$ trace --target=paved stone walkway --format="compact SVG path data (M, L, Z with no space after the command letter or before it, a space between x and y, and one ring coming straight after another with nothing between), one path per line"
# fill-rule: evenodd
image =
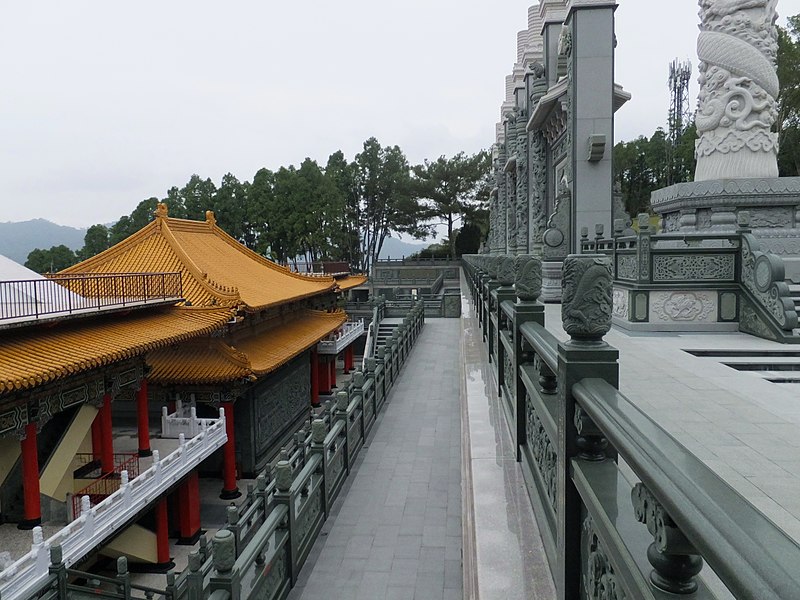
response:
M460 319L427 319L423 330L374 428L301 573L297 584L289 596L289 600L413 600L453 600L462 598L461 441L459 397L460 385Z

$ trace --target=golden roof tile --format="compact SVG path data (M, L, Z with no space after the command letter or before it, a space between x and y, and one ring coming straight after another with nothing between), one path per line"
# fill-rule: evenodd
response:
M265 375L275 370L317 343L342 325L346 319L345 313L341 311L330 313L312 310L303 310L292 320L261 333L247 336L230 341L231 345L220 339L205 341L200 340L148 353L147 361L151 368L149 379L153 382L165 385L186 384L210 384Z
M362 285L368 281L368 277L364 275L349 275L349 276L339 279L338 278L336 282L340 290L346 290L354 288Z
M290 302L334 290L336 281L331 277L310 277L292 272L245 247L218 227L212 213L208 211L206 222L169 218L162 203L156 212L156 219L134 234L102 253L66 269L61 273L107 273L182 272L183 297L193 305L210 306L240 306L253 311Z
M0 394L21 390L139 355L151 350L208 333L222 327L232 316L231 310L227 308L193 307L169 307L160 309L133 312L123 316L117 314L102 318L64 323L52 329L33 328L9 330L0 336Z

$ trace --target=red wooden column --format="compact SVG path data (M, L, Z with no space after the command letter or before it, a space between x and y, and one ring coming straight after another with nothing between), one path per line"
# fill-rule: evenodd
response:
M316 348L313 348L310 353L311 369L311 402L313 406L318 406L320 402L319 401L319 357Z
M331 358L330 367L330 388L336 388L336 373L337 355L333 355Z
M330 368L325 358L324 358L319 361L318 375L319 383L319 392L322 394L330 394L331 390L330 385Z
M179 523L180 535L178 544L185 545L194 545L200 537L201 530L199 476L197 471L193 470L190 474L180 485L177 490L179 511Z
M28 423L25 428L25 439L21 440L22 469L23 473L24 520L18 524L19 529L31 529L41 523L40 487L36 423Z
M238 498L241 494L236 483L236 473L234 411L234 402L225 402L221 404L223 405L226 423L227 440L223 448L223 488L220 495L221 499L231 499Z
M102 444L101 447L101 469L102 473L111 473L114 469L112 421L111 394L105 394L103 398L103 405L98 416L100 417L100 427Z
M353 345L351 344L346 347L344 357L344 370L345 374L351 372L354 368L354 358Z
M161 569L166 569L172 566L170 555L169 538L168 515L167 495L165 493L156 503L154 509L156 536L157 567Z
M92 423L91 430L92 450L93 460L98 461L101 459L102 445L101 414L99 410Z
M140 383L140 387L137 393L137 411L138 433L138 453L140 457L147 457L153 455L150 447L149 424L148 389L148 383L147 378L143 378Z

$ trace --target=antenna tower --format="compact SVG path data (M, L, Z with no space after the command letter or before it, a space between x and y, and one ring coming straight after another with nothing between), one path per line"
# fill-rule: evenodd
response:
M669 167L667 177L667 185L672 184L675 174L682 171L683 165L677 164L677 157L676 150L680 139L691 119L691 112L689 108L689 85L692 69L690 61L680 62L675 58L670 64L669 69L668 86L670 90L670 104L668 118L668 161Z

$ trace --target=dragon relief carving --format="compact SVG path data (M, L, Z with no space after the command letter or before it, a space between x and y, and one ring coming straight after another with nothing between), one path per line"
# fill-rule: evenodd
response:
M529 158L530 166L530 179L529 183L530 193L530 217L531 239L536 244L541 244L546 222L546 204L547 168L546 145L544 135L541 131L531 133Z
M562 321L564 329L573 339L600 339L610 330L613 303L612 298L612 277L609 257L598 255L570 255L565 260L563 266L562 295Z
M716 302L709 293L695 292L651 292L651 315L661 322L703 322L716 320Z
M629 295L627 290L619 288L613 288L613 315L623 319L628 319L629 309Z
M777 51L776 0L700 0L701 29L697 43L701 87L698 97L696 124L699 138L696 143L697 167L694 181L731 178L777 177L778 135L770 131L777 118L777 99L779 86L775 65Z
M557 515L557 454L540 418L535 409L529 395L526 394L526 442L532 458L544 484L544 492L553 510Z
M628 597L617 579L614 567L598 535L592 517L588 516L584 519L581 534L581 556L583 563L583 574L582 581L584 593L582 597L588 600L624 600Z
M668 255L657 255L653 257L653 281L697 280L710 281L733 281L735 277L735 255L714 255L710 254L700 255L695 254L682 256Z

